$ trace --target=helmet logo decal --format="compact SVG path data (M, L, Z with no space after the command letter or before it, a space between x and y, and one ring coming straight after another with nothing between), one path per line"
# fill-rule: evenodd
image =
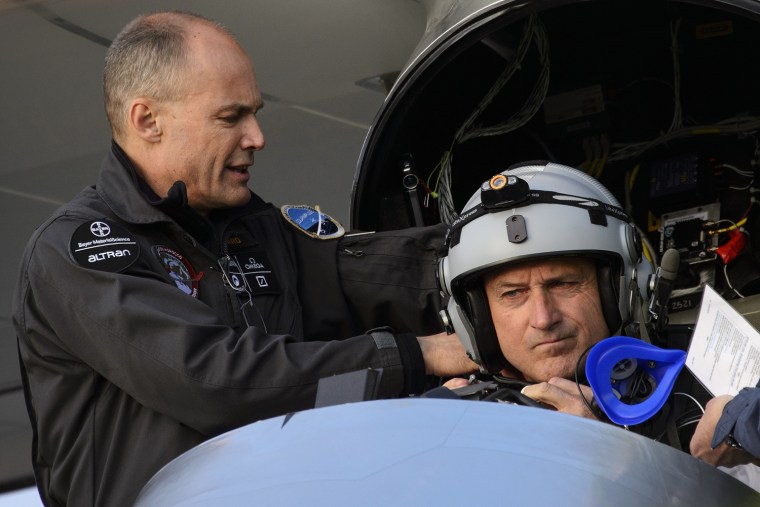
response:
M479 208L473 208L465 212L460 215L451 225L451 227L455 227L461 223L468 221L472 218L476 218L484 214ZM477 216L475 217L472 216L477 214Z
M599 206L599 203L586 199L588 198L583 198L575 196L558 194L552 196L554 199L562 201L572 201L576 204L580 206L596 207Z

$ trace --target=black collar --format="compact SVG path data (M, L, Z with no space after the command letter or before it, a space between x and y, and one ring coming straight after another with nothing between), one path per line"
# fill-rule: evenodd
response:
M149 204L167 215L202 244L209 244L215 237L214 230L240 216L267 205L264 201L252 192L248 204L238 207L211 211L208 219L200 214L188 205L186 185L183 181L178 181L173 184L164 198L158 196L155 192L138 173L134 164L125 152L116 142L112 141L111 149L113 154L128 173L135 187Z

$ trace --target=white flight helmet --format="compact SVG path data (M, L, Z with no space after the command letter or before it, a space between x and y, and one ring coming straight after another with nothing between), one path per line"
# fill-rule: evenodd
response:
M459 218L452 223L447 240L448 254L439 261L439 281L443 295L449 297L447 308L442 313L444 324L458 334L471 358L485 371L496 373L509 364L500 349L482 282L482 274L498 266L540 257L581 256L595 261L603 314L611 334L638 334L635 320L647 294L646 285L653 266L646 260L642 260L640 239L635 227L612 194L597 181L581 171L555 163L529 162L511 168L483 183L480 188L469 200Z

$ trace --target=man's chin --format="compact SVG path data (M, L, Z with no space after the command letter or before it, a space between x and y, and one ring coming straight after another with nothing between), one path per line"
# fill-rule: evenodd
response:
M246 187L244 191L240 190L236 190L234 194L229 196L226 202L226 206L231 208L243 206L247 204L252 198L250 190Z
M548 365L545 367L536 369L525 374L526 381L537 383L544 382L548 382L550 379L559 377L574 381L575 377L575 369L571 366L563 364L564 365Z

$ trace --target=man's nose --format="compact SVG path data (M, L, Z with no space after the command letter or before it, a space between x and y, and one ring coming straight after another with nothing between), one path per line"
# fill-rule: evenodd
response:
M531 296L531 314L530 325L535 328L540 329L549 329L555 324L561 320L561 314L556 304L551 295L546 291L542 289L537 289Z
M247 121L245 122L243 136L241 140L241 147L245 150L251 149L257 151L263 149L266 143L264 135L258 120L255 116L251 115Z

